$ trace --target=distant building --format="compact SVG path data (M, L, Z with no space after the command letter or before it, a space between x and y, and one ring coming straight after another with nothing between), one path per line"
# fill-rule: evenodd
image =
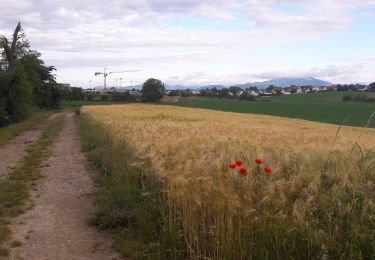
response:
M201 93L201 91L199 90L192 90L191 93L193 95L200 95Z

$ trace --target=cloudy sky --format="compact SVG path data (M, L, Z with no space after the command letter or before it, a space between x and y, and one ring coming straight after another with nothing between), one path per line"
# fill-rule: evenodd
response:
M231 84L262 80L278 77L316 77L336 83L367 83L375 80L375 0L105 0L0 0L0 34L10 36L17 22L21 21L32 48L38 50L47 64L57 67L57 78L59 82L69 83L75 86L89 87L91 79L93 85L102 85L102 78L94 76L94 72L101 70L105 67L110 71L141 69L138 73L113 74L108 80L110 85L115 85L116 78L123 78L122 85L138 84L153 76L171 84L199 85L204 84Z

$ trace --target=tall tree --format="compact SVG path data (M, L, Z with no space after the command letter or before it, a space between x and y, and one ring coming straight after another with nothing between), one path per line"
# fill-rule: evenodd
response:
M164 85L161 81L157 79L151 78L152 79L148 79L143 85L142 94L142 100L145 102L150 102L157 101L161 99L165 93L165 89Z
M374 92L375 92L375 82L374 82L370 84L369 85L369 91Z
M35 51L30 50L30 46L23 31L20 23L18 23L13 35L11 43L5 36L1 36L0 41L0 46L2 50L0 64L0 127L5 125L23 120L31 112L38 108L54 108L59 106L60 94L53 73L55 67L46 66L41 58L41 54Z
M5 36L1 36L2 46L4 50L5 58L8 64L7 65L7 70L10 71L13 69L17 58L16 53L17 44L23 36L22 32L20 35L20 33L22 30L21 23L19 22L13 34L13 38L11 44L9 41Z

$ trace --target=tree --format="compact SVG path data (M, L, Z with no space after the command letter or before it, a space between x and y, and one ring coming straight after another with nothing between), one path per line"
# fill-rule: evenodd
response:
M165 89L164 85L160 80L152 78L150 78L143 84L142 95L142 101L147 102L154 102L159 100L163 97L165 93Z
M343 96L342 100L345 101L352 101L353 99L354 98L350 95L347 95Z
M369 85L369 91L371 92L375 92L375 82L374 82L370 84Z
M111 96L111 101L114 102L135 102L136 100L136 98L135 97L131 95L129 91L127 91L122 93L118 92L113 92Z
M230 87L229 88L229 92L233 92L231 93L236 94L241 91L242 91L242 88L241 88L237 86L232 86Z
M223 88L223 89L219 91L219 97L222 98L228 98L230 96L229 91L230 93L229 89L225 88Z
M249 92L244 91L239 97L240 100L255 101L256 101L255 97L248 93Z
M11 73L1 72L0 81L0 90L1 88L0 97L0 126L2 126L23 120L28 116L31 110L32 106L32 87L30 83L27 78L24 68L22 64L16 64Z
M1 40L0 39L1 44L1 48L3 48L2 59L1 66L8 71L11 71L14 67L16 63L17 59L19 59L26 55L30 46L28 41L27 40L24 32L21 26L21 25L20 21L17 25L12 38L12 42L8 42L10 41L4 36L0 36Z
M40 59L41 54L35 51L30 50L30 46L23 31L19 22L13 34L13 38L11 42L4 36L0 36L0 48L2 49L0 63L0 127L5 125L23 120L35 108L54 108L58 107L61 96L53 72L55 68L51 66L45 66L44 62Z
M267 92L272 92L275 88L275 86L274 85L270 85L264 90Z

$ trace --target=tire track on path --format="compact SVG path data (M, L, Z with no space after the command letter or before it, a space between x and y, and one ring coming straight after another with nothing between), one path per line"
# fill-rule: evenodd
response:
M57 113L50 116L43 122L35 127L24 132L10 141L6 144L0 147L0 179L8 174L10 169L14 167L23 157L26 153L26 148L32 143L38 140L44 130L49 124L51 121L62 113Z
M12 249L10 259L16 259L20 258L29 260L38 259L119 259L118 254L111 248L112 239L107 235L87 225L87 220L95 213L95 207L93 203L93 183L85 167L86 160L84 155L80 150L77 128L74 119L74 113L67 114L65 126L53 146L51 156L42 170L42 174L45 178L40 183L32 195L35 206L24 214L17 218L13 225L11 239L21 241L24 245Z

